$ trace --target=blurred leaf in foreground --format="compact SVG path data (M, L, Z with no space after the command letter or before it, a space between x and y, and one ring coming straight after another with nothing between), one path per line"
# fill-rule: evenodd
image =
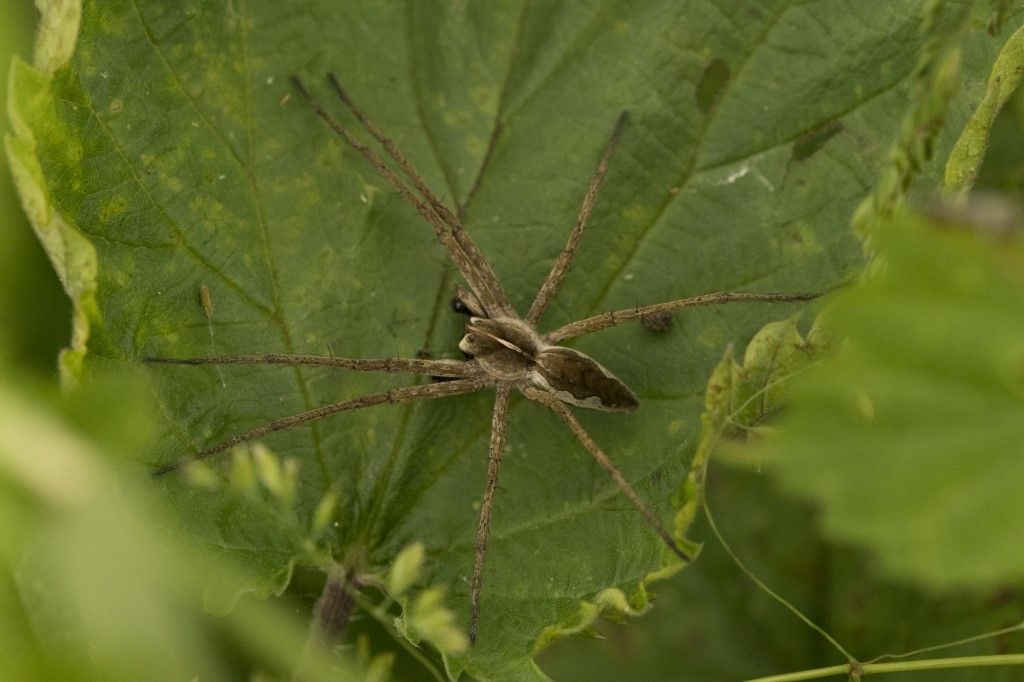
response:
M99 382L68 397L48 400L6 378L0 384L0 622L4 623L0 646L0 680L106 680L227 679L243 670L290 674L306 647L305 624L272 605L246 602L228 618L216 619L202 612L202 589L207 582L232 579L232 570L177 539L168 539L170 528L154 520L166 514L145 488L119 483L115 471L123 452L148 440L152 427L139 386L128 381ZM317 664L307 678L358 679L355 664L312 650L304 654Z
M839 356L794 383L792 408L777 439L771 441L764 454L784 486L819 502L824 533L832 539L868 546L891 573L929 587L948 588L957 585L985 587L1024 576L1020 539L1024 534L1021 493L1024 488L1024 242L1019 228L998 238L964 224L934 223L905 215L878 235L879 260L871 277L837 296L827 315L833 330L845 340Z

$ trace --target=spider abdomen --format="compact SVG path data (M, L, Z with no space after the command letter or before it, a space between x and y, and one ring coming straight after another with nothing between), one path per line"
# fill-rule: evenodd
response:
M529 324L519 319L471 317L466 326L466 332L459 345L460 349L475 358L487 373L498 380L530 385L550 393L563 402L586 408L608 411L631 411L640 404L634 393L620 380L609 371L584 353L568 348L545 343Z
M537 387L549 392L564 402L586 408L610 411L631 411L639 405L637 397L626 385L609 371L587 355L573 349L557 346L549 346L541 351L537 356L534 370L531 374L531 382Z

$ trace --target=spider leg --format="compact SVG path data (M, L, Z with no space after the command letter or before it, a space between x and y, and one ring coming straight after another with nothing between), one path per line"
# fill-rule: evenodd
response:
M178 469L191 462L201 460L221 452L235 445L255 439L268 434L320 419L340 412L386 404L420 399L449 397L473 392L487 385L487 380L479 378L467 378L447 382L410 386L355 398L321 406L312 410L274 420L199 451L190 457L154 470L153 476L159 476Z
M529 387L522 387L522 392L528 398L546 406L556 413L570 428L585 447L631 501L633 505L646 519L653 529L671 550L683 561L689 562L692 558L682 550L671 535L665 528L659 518L654 515L645 501L626 480L614 464L593 440L564 404L553 396L543 391Z
M556 344L571 338L597 331L631 320L639 319L661 313L669 313L687 307L707 306L738 302L799 302L813 300L823 294L819 292L801 293L772 293L762 294L742 292L716 292L707 294L639 307L607 312L568 324L544 335L544 340L549 343Z
M481 282L504 308L500 313L507 315L513 311L492 268L463 225L459 216L451 211L432 191L395 143L382 132L379 128L354 102L343 88L334 73L329 73L328 78L337 95L368 131L380 144L436 212L450 227L455 240L462 248L469 261L477 267Z
M537 294L526 317L527 323L534 325L557 290L571 262L579 243L600 189L601 189L610 159L615 149L622 130L628 119L628 111L623 111L620 115L605 148L597 168L591 180L581 206L575 226L571 232L567 242Z
M321 104L306 89L298 77L291 76L292 83L318 116L351 147L361 155L375 169L377 173L393 186L401 195L431 226L454 264L488 310L489 314L496 316L508 315L512 309L503 291L497 283L489 266L473 245L473 251L466 252L465 244L472 244L463 229L449 229L444 216L438 212L435 202L440 205L433 194L425 195L422 201L404 181L371 149L360 141L352 132L331 116ZM445 214L452 215L445 207Z
M262 355L232 355L205 357L175 358L163 357L144 357L143 361L153 364L197 365L256 364L292 365L310 365L332 367L361 371L404 372L444 377L477 377L481 372L478 366L472 362L454 360L414 359L398 358L356 359L309 355L281 354L264 354Z
M492 420L486 488L482 502L475 541L474 562L471 592L471 614L469 635L471 643L475 643L477 635L477 624L480 607L480 597L483 567L487 546L491 513L501 462L504 452L508 409L511 387L507 385L499 385L492 415Z

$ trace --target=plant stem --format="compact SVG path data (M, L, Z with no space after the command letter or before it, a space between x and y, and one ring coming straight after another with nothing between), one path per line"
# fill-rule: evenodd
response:
M1009 654L1005 655L970 656L885 663L872 663L856 664L860 676L882 673L910 671L1007 665L1024 665L1024 654ZM842 664L828 667L756 678L747 682L796 682L804 680L818 679L838 675L849 675L851 671L851 664Z
M847 671L849 666L858 664L856 659L830 634L822 627L815 623L794 605L767 585L750 569L739 558L724 537L718 527L710 508L710 504L706 492L701 499L705 516L712 531L719 543L737 566L766 593L787 609L808 626L819 634L844 656L848 659L849 663L844 666L837 666L843 671ZM706 460L705 465L706 470L710 460ZM792 678L796 679L814 679L812 678ZM826 674L835 674L833 671Z
M338 566L329 571L327 580L315 607L310 636L311 642L331 647L341 643L355 603L355 595L361 586L355 575L355 568Z
M356 599L361 608L379 623L398 645L402 647L405 651L427 669L438 682L444 682L448 679L421 650L415 646L401 634L397 632L392 618L384 608L390 598L383 604L376 605L363 594L356 594Z

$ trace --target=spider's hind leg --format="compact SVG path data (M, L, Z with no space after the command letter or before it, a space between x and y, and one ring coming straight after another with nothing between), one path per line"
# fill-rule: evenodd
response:
M630 501L634 507L646 520L653 530L670 550L683 562L690 562L692 557L680 547L676 540L654 513L646 502L625 478L616 466L601 449L564 404L551 394L531 387L525 387L520 390L529 399L546 406L558 415L571 429L579 441L590 453Z

